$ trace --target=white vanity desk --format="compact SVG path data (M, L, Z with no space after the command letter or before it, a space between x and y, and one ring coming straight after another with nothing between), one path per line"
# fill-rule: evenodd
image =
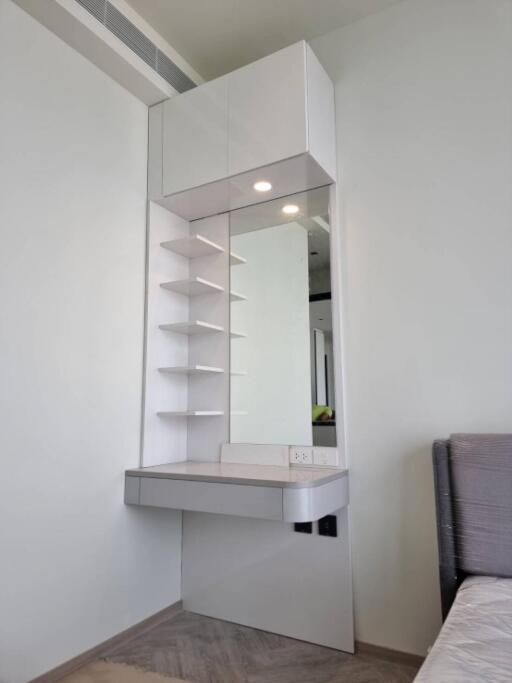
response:
M149 109L147 266L142 445L140 468L125 471L125 501L134 512L158 508L167 513L155 516L155 523L166 523L181 567L181 596L185 610L353 653L354 647L348 477L345 451L341 338L341 241L335 212L336 152L333 84L311 48L303 41L154 106ZM313 421L329 418L336 433L326 443L314 438ZM315 522L298 530L293 523Z
M348 473L347 469L296 467L218 462L186 462L127 470L125 484L125 500L127 504L239 516L288 522L306 522L315 521L346 506L348 502Z

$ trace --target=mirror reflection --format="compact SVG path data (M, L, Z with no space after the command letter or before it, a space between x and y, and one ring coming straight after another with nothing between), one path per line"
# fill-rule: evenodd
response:
M319 445L336 446L336 418L331 300L329 188L326 187L230 212L231 266L231 342L230 439L232 443Z

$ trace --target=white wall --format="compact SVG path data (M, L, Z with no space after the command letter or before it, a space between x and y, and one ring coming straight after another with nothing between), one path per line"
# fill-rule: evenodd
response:
M0 344L0 450L3 469L0 502L0 682L22 683L124 629L179 599L180 545L180 517L166 511L132 510L123 505L123 469L138 465L142 362L147 121L146 108L8 0L0 0L0 281L1 303Z
M231 249L247 260L246 264L231 267L231 289L247 297L246 301L231 302L231 330L245 332L248 338L236 338L231 340L231 370L248 372L246 376L232 376L231 381L231 411L246 411L247 415L231 415L230 438L231 443L312 444L308 260L308 239L306 230L295 222L231 236Z
M512 4L506 0L404 0L388 10L316 40L312 45L336 84L340 212L344 230L346 394L348 450L350 470L357 639L424 655L440 624L434 508L430 453L432 440L455 431L511 431L512 375L511 257L512 253Z

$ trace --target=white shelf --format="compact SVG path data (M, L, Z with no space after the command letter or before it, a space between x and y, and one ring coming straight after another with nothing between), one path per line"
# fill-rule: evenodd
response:
M245 371L235 371L233 370L230 372L231 376L247 376L249 372Z
M237 301L246 301L247 297L246 296L241 294L234 291L230 291L230 301L234 302Z
M247 338L247 333L239 332L235 331L231 331L230 333L230 337L233 338Z
M182 322L158 325L161 330L174 332L187 335L192 335L216 332L224 332L224 327L197 320L195 321Z
M225 371L221 368L199 365L194 365L192 366L180 366L164 367L158 368L159 371L164 373L185 374L189 375L196 374L221 373Z
M162 283L160 286L165 289L181 294L189 296L195 296L217 292L223 292L224 288L221 286L199 277L193 277L195 278L190 278Z
M191 259L213 254L223 253L224 249L219 245L211 241L199 234L196 234L189 237L162 242L161 247Z
M224 415L224 411L198 411L189 410L185 411L169 411L157 412L157 416L162 417L203 417L220 416Z
M242 265L247 263L247 260L233 252L230 252L230 265L234 266L237 265Z

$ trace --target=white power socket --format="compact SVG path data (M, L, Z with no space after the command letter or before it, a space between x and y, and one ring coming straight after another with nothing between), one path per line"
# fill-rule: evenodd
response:
M313 465L313 448L306 446L290 446L289 459L290 464L309 465Z

